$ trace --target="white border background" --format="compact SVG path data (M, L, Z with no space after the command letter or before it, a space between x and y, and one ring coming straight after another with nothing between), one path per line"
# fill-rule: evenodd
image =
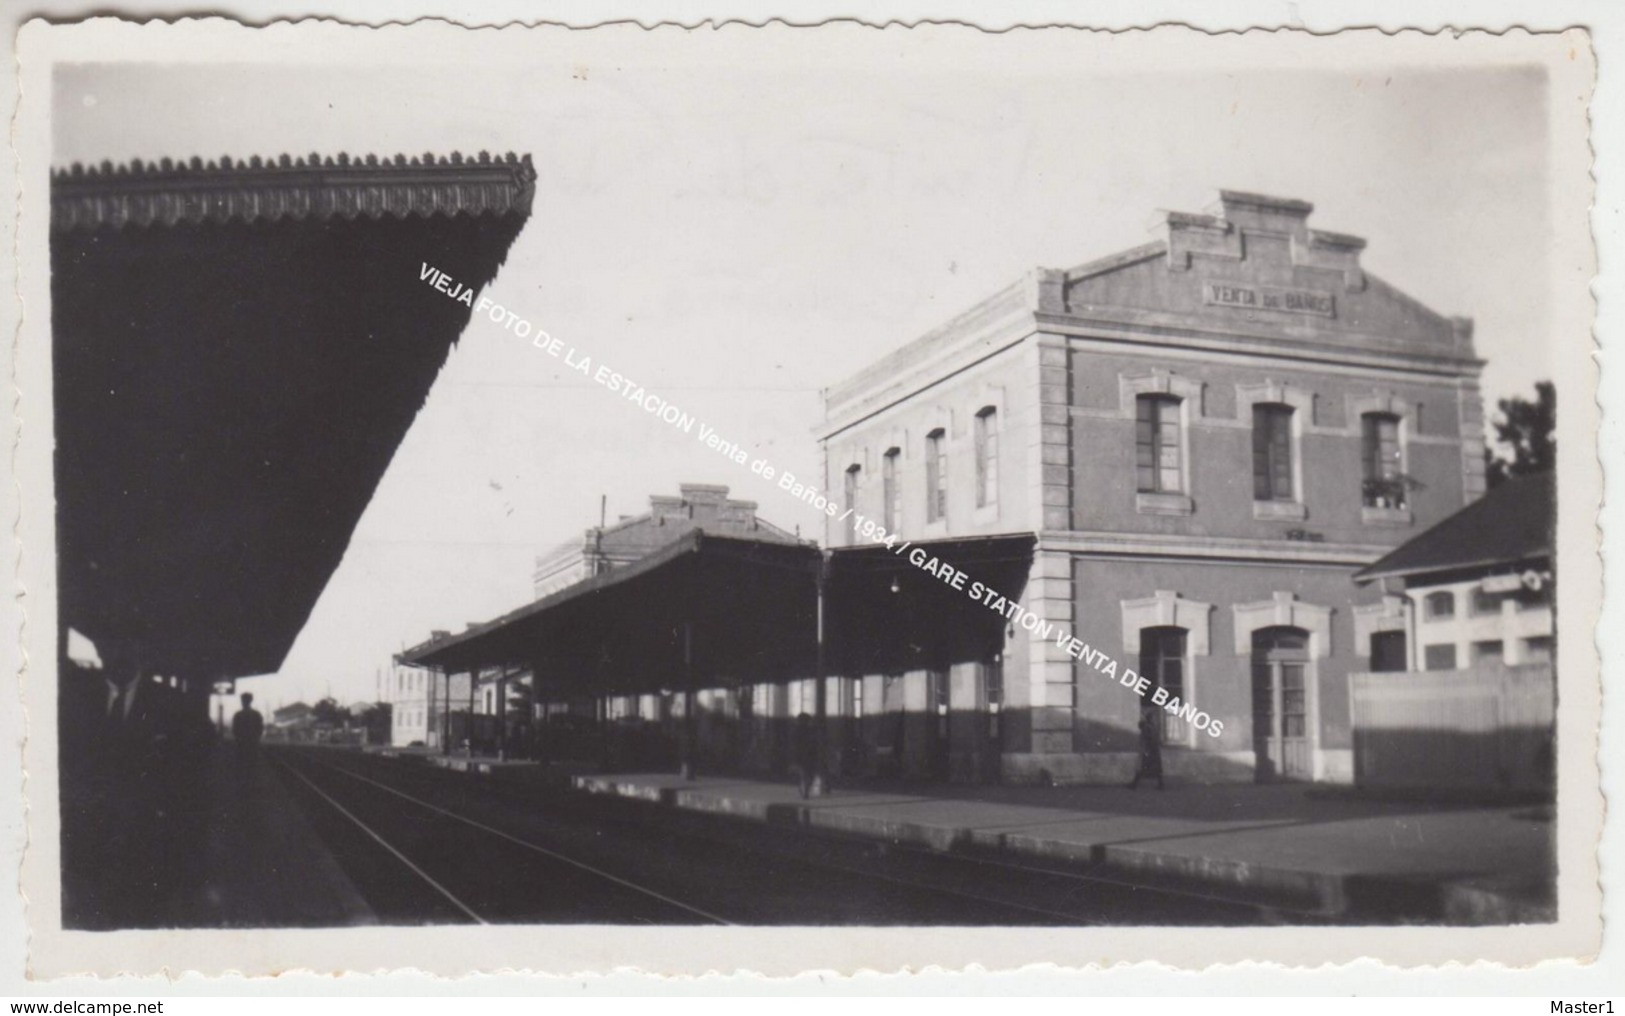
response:
M171 18L185 14L222 14L252 23L320 15L356 23L436 17L468 25L544 21L586 26L612 20L683 23L730 19L759 23L775 16L799 25L844 16L874 22L954 21L991 29L1051 23L1126 28L1177 22L1212 31L1250 27L1295 27L1323 33L1346 27L1552 30L1579 25L1591 32L1600 77L1591 112L1598 194L1592 221L1598 244L1598 336L1604 341L1621 323L1620 160L1625 129L1625 80L1614 64L1625 51L1625 5L1605 0L1454 0L1247 2L1043 0L872 2L655 3L622 1L549 3L493 2L440 5L414 0L377 4L334 2L307 5L261 0L196 5L60 3L31 5L2 0L8 44L18 25L35 16L67 21L100 13L135 18ZM587 979L483 976L453 981L414 975L326 977L285 975L273 981L186 979L68 979L35 985L25 980L27 937L20 898L9 892L0 898L0 983L6 994L48 997L331 994L361 996L560 994L759 994L763 992L867 994L1332 994L1603 996L1625 984L1625 954L1617 932L1605 934L1603 953L1595 964L1547 963L1525 971L1483 965L1427 970L1393 970L1371 962L1302 973L1257 965L1182 975L1150 965L1078 973L1038 970L1008 975L932 973L841 978L810 976L777 983L754 977L669 980L626 973ZM18 682L9 682L0 714L0 870L15 871L26 832L18 801L23 716ZM1620 787L1622 719L1604 695L1602 762L1605 793ZM1609 888L1617 879L1618 817L1611 815L1605 832L1602 865L1606 924L1616 929L1625 909ZM1606 689L1616 682L1623 626L1617 602L1605 602L1600 627ZM0 216L0 288L15 293L14 218ZM16 519L17 492L9 469L17 421L7 412L4 444L8 467L0 507L9 527ZM1606 417L1601 441L1606 465L1621 465L1617 417ZM16 101L15 48L7 45L11 65L1 87L9 125ZM14 209L17 163L0 158L0 191ZM0 636L0 672L14 674L19 664L17 639ZM17 302L0 299L0 333L16 336ZM1601 398L1605 407L1618 402L1620 383L1604 362ZM0 555L0 572L15 590L15 544ZM6 603L3 630L13 633L22 620L14 598ZM1618 468L1604 478L1611 505L1619 504ZM1617 506L1604 511L1604 531L1618 533ZM1620 569L1612 558L1605 565L1605 579Z

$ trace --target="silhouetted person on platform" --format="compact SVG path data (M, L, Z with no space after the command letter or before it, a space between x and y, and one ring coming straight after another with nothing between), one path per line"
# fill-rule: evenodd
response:
M793 769L798 777L800 796L804 799L809 797L815 773L817 757L813 723L812 717L805 711L798 715L795 723L792 740Z
M1131 790L1136 789L1141 779L1155 779L1159 790L1165 789L1161 753L1161 719L1158 708L1150 702L1144 702L1142 706L1139 723L1139 757L1137 770L1128 786Z
M241 697L241 709L234 717L232 723L232 733L236 748L239 764L247 766L257 762L260 742L263 734L264 722L260 713L252 708L253 697L252 693L243 693Z

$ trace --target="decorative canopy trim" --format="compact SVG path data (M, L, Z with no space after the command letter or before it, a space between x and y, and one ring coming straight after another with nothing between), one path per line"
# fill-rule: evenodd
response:
M57 232L112 227L293 220L370 219L491 214L529 216L537 177L530 156L481 154L469 159L459 155L352 159L348 154L322 157L234 160L174 162L166 158L157 163L102 164L88 169L77 163L52 173L52 229Z

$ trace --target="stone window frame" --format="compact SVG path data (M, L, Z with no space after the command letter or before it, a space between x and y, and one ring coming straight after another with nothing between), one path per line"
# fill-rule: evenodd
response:
M957 446L954 425L954 413L948 406L932 405L922 414L918 428L911 428L911 439L918 443L919 461L917 477L911 474L908 481L901 481L906 514L907 492L912 489L919 498L921 530L923 538L947 536L952 490L952 461ZM942 446L944 499L942 515L934 519L931 516L927 480L930 470L927 454L930 435L937 430L942 430Z
M887 528L888 535L892 535L894 529L899 535L904 528L907 515L906 504L906 482L907 464L910 460L908 444L910 434L907 428L892 426L877 435L874 445L874 482L880 485L880 506L874 517L876 524ZM897 452L894 465L898 507L897 518L888 520L890 506L887 501L884 483L884 470L888 452ZM894 522L894 527L885 527L888 521ZM868 458L867 450L864 457Z
M1308 515L1304 498L1303 437L1315 428L1315 394L1298 385L1268 379L1259 383L1240 383L1236 384L1237 404L1237 420L1251 432L1254 407L1259 404L1280 404L1293 409L1290 434L1293 496L1289 501L1261 501L1253 497L1253 517L1258 520L1275 521L1304 521Z
M1184 672L1184 690L1187 702L1200 702L1198 657L1210 656L1213 604L1192 600L1173 590L1156 590L1151 597L1120 600L1121 630L1125 657L1138 660L1141 643L1141 633L1145 628L1174 627L1185 631L1186 658ZM1196 746L1197 733L1194 725L1187 724L1187 748Z
M1354 606L1352 611L1355 635L1355 656L1369 660L1371 655L1370 648L1371 637L1377 633L1393 631L1405 632L1407 637L1406 654L1408 663L1411 652L1411 634L1408 630L1405 597L1394 594L1385 594L1379 602Z
M1359 442L1362 460L1362 481L1364 464L1364 418L1371 414L1384 414L1395 417L1399 421L1398 432L1401 475L1408 475L1411 460L1410 447L1415 427L1415 408L1391 391L1380 390L1367 395L1347 397L1347 431ZM1363 496L1361 502L1361 523L1368 526L1410 526L1414 518L1408 496L1404 508L1379 508L1365 505Z
M1309 654L1312 660L1327 659L1331 654L1332 617L1336 608L1300 601L1295 593L1276 590L1268 600L1233 605L1232 609L1235 621L1234 644L1237 656L1252 656L1252 640L1255 630L1272 627L1294 627L1309 633Z
M1006 411L1005 388L1001 385L983 383L977 390L973 409L970 417L972 430L971 438L974 445L975 437L976 419L990 409L996 414L997 422L999 486L1003 486L1012 459L1011 454L1015 446L1011 439L1010 421ZM998 520L1002 501L999 490L996 486L993 500L984 506L976 503L980 496L980 490L976 491L972 499L974 525L990 524ZM973 456L977 453L973 447Z
M858 524L857 519L865 482L865 472L862 463L854 461L848 464L840 471L842 496L842 512L851 512L841 523L841 532L845 546L856 546L858 542Z
M1144 514L1187 516L1193 514L1195 509L1190 462L1193 425L1205 418L1205 382L1164 370L1156 369L1143 373L1123 373L1119 375L1119 415L1137 425L1139 398L1146 395L1163 395L1179 401L1180 475L1181 490L1177 492L1149 492L1135 491L1137 513Z
M1254 633L1261 629L1276 627L1293 627L1307 632L1309 661L1305 671L1306 721L1311 758L1319 758L1322 742L1319 676L1319 661L1330 658L1332 647L1332 618L1337 609L1299 600L1296 594L1288 591L1275 591L1270 600L1233 605L1234 627L1234 646L1238 657L1251 661ZM1312 773L1318 778L1319 762L1312 764ZM1251 694L1251 679L1249 666L1248 689L1249 699Z

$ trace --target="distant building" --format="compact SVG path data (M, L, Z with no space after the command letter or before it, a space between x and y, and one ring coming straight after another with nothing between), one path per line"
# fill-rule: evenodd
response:
M798 537L759 518L756 502L729 499L727 485L681 484L677 497L657 495L650 497L650 511L641 515L623 516L614 524L587 529L582 539L570 541L535 559L534 590L537 599L611 568L624 567L698 529L709 534L794 544Z
M272 726L287 729L308 726L314 723L314 708L301 701L276 709L272 715Z
M426 746L430 744L430 719L431 715L430 684L432 676L428 671L395 663L385 675L380 701L390 704L391 721L389 743L394 747Z

